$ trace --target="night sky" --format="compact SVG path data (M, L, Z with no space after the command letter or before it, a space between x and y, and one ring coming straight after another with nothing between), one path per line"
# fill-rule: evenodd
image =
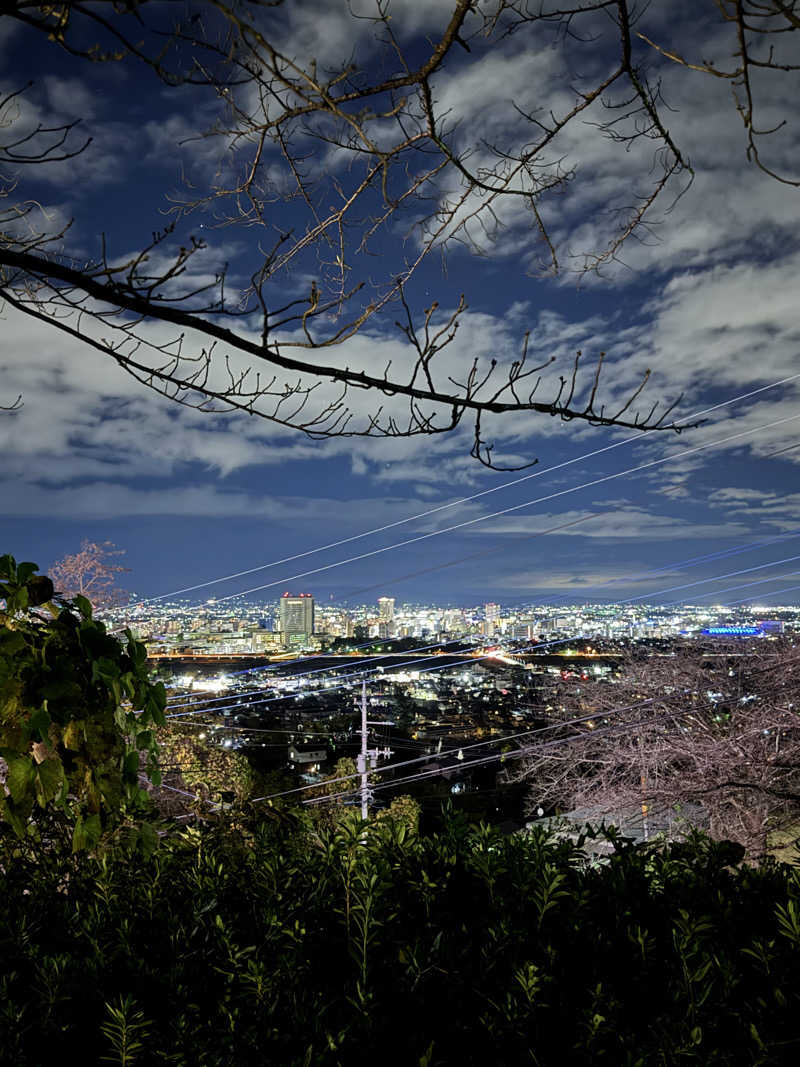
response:
M767 579L721 595L724 604L763 594L763 604L800 601L800 558L800 377L712 411L698 429L640 435L525 414L486 424L498 464L512 468L538 457L538 467L507 474L487 470L470 457L471 427L433 438L313 440L254 416L200 413L157 396L99 353L6 306L0 320L0 404L24 396L21 411L0 415L0 549L47 566L88 539L114 542L126 550L127 588L152 597L280 560L276 566L194 592L199 599L269 585L255 595L274 600L284 588L355 603L390 594L400 600L468 604L492 599L509 605L560 595L572 601L636 596L716 603L712 592ZM685 179L671 187L651 221L597 276L578 271L585 249L601 246L617 222L611 211L648 192L654 145L637 143L629 153L579 118L553 150L576 174L567 189L541 202L562 267L556 277L543 276L532 219L512 204L477 250L458 244L422 263L406 293L416 315L437 299L442 322L464 293L467 305L455 339L441 357L444 374L458 375L475 356L505 365L518 357L526 330L537 362L556 356L539 389L546 399L580 348L588 364L607 351L602 387L611 407L652 370L639 410L683 396L671 417L680 420L800 373L800 189L770 177L747 160L745 133L727 84L668 62L638 40L637 48L661 87L669 130L694 165L694 182L675 203ZM34 31L0 20L1 92L12 92L34 79L1 135L77 120L91 144L72 161L19 169L13 199L34 201L54 231L73 218L66 245L75 259L96 257L102 232L116 259L126 258L174 217L167 213L187 188L207 188L237 154L224 137L190 138L219 121L225 101L207 87L169 88L133 61L94 65L69 57ZM600 22L593 42L565 42L549 30L458 48L432 81L458 145L523 144L527 131L513 105L559 109L579 77L589 78L607 62L614 27ZM382 63L369 20L352 20L339 0L288 0L263 16L287 54L312 56L331 68L354 57ZM175 242L201 237L208 245L190 267L200 281L227 264L231 288L244 284L263 233L256 228L221 224L220 204L176 218ZM798 179L798 74L764 74L758 81L761 126L787 124L760 144L766 164L783 176ZM697 15L697 4L655 0L640 27L676 49L727 60L733 33ZM410 360L394 305L324 359L376 369ZM402 213L362 255L352 248L351 275L376 286L418 248ZM443 0L392 2L393 27L409 56L424 55L424 39L439 37L453 7ZM308 159L321 205L351 173L329 148ZM275 281L278 296L306 295L316 268L307 257ZM272 233L309 224L301 202L271 204ZM783 560L788 561L676 593L667 588ZM522 504L517 510L405 545L401 542ZM277 197L285 182L280 152L268 152ZM393 544L388 551L302 577L296 575ZM661 459L665 462L603 482L596 480ZM370 396L355 396L357 413L369 411ZM344 540L340 547L287 559Z

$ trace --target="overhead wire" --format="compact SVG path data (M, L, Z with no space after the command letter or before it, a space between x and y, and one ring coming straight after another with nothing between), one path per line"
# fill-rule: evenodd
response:
M478 521L482 521L518 510L523 507L530 506L535 503L539 503L567 493L615 479L620 477L656 466L669 461L685 457L685 456L699 452L711 447L729 442L729 441L743 437L755 432L791 421L799 417L799 415L781 419L750 430L743 431L704 445L697 446L672 455L648 462L629 469L625 471L605 476L579 486L557 492L535 501L530 501L504 509L487 516L483 516L454 525L445 529L436 531L416 537L400 543L399 545L387 546L369 553L366 553L352 559L340 561L293 577L304 577L310 573L318 573L323 570L327 570L335 566L339 566L347 562L384 552L396 547L402 547L406 544L412 543L445 533L471 525ZM290 578L262 586L255 589L240 592L221 599L226 600L245 595L276 584L280 584L284 581L289 581L294 579ZM710 581L715 579L708 579L695 583L689 583L684 586L677 586L663 591L671 591L678 588L688 588L694 585L704 584L705 581ZM735 572L719 577L727 577L742 573L748 573L753 570L762 569L759 567L754 567ZM787 562L800 557L792 557L781 561L774 561L775 565L782 562ZM628 600L635 600L642 599L642 597L635 597ZM548 473L545 470L536 474ZM768 566L771 564L765 564L762 566ZM390 765L395 768L398 765ZM646 594L651 596L656 594ZM598 451L605 451L606 449Z
M771 597L776 596L791 591L796 591L800 586L800 585L794 585L796 586L787 587L778 590L774 590L765 595ZM766 594L761 593L735 601L737 603L745 603L751 600L756 600Z
M395 655L412 653L440 647L444 644L453 644L468 640L471 634L465 634L446 642L439 641L413 649L372 655L360 662L371 662L378 658L389 658ZM245 671L234 673L239 674L252 673L263 670L277 668L309 660L319 659L319 656L307 656L266 666L251 668ZM543 536L551 534L598 516L592 515L565 523L558 524L543 531L539 531L532 536ZM350 667L359 665L357 661L330 667L323 667L296 675L296 678L304 677L337 669ZM168 707L181 707L190 705L175 703L183 697L177 696L168 702ZM209 698L208 703L218 700L227 699L226 697ZM192 702L192 706L196 706L196 702ZM399 640L396 638L387 640Z
M469 664L496 657L496 652L491 652L481 656L471 656L465 659L453 662L425 668L426 673L431 673L436 670L451 669L460 665ZM325 687L324 692L330 692L342 688L352 688L353 684L352 679L364 679L367 675L383 669L379 666L344 676L348 680L341 685ZM276 697L272 697L256 701L250 701L246 706L238 702L224 706L228 708L239 707L245 709L262 704L297 698L297 694L291 693ZM575 637L556 639L550 642L539 642L530 644L516 651L538 650L555 645L576 641ZM167 719L190 716L224 710L224 708L210 709L203 707L194 711L173 713L166 715ZM394 665L395 669L407 666L419 665L420 660L410 660L404 663ZM422 660L435 660L439 658L435 653L429 656L422 657ZM456 651L453 655L459 655Z
M631 730L644 725L694 714L698 711L715 706L712 701L681 711L672 710L637 722L627 722L594 729L589 733L579 733L573 736L524 746L520 749L496 753L473 760L466 761L447 768L434 768L395 780L370 785L370 791L375 792L384 789L403 787L411 783L477 766L487 765L493 762L525 758L535 752L576 742L582 739L592 739L613 733ZM321 804L357 794L359 790L348 790L324 797L310 798L302 803L306 804ZM589 721L607 717L616 711L629 710L625 708L596 712L585 718ZM573 725L574 721L555 724L552 728ZM429 761L434 757L429 755L423 758ZM388 765L385 771L399 765ZM653 699L642 703L654 703Z
M734 576L750 573L769 567L800 559L800 555L777 560L732 572L727 572L690 583L666 588L627 598L617 601L620 605L632 603L646 598L650 599L678 589L695 588L700 585ZM440 648L445 644L460 643L464 638L458 638L448 642L438 642L410 650L405 653L388 653L369 658L353 664L344 664L333 667L322 667L310 672L304 672L295 676L295 680L306 678L314 674L327 673L340 669L345 669L352 666L358 666L362 663L371 663L375 659L391 657L400 654L412 654L432 648ZM199 703L171 704L169 708L182 707L190 707L194 709L193 713L212 712L223 708L216 709L210 706L215 702L228 699L228 696L212 698ZM575 637L552 642L538 642L513 651L541 650L545 648L564 641L575 640ZM375 672L376 668L368 667L364 672L356 671L351 674L335 676L351 680ZM248 701L248 705L255 706L267 702L295 698L297 694L291 693L278 697L270 698L266 701ZM411 665L419 664L420 660L413 660L398 664L391 665L396 669ZM484 658L493 658L491 653L484 657L470 657L462 662L474 662ZM723 591L713 590L707 593L700 594L701 597L716 595ZM728 591L748 586L748 582L740 586L731 586ZM777 580L788 575L764 579L765 582ZM338 686L327 687L327 692L342 687ZM422 657L422 660L435 658L435 654L429 657ZM668 606L679 601L667 602L664 606ZM440 669L444 669L455 664L446 664ZM223 707L240 706L228 704ZM262 692L255 689L254 693Z
M431 649L438 649L450 644L462 643L471 635L465 635L446 641L436 641L416 648L386 653L379 653L351 662L346 662L331 666L320 667L293 675L292 680L302 679L338 670L347 670L367 663L371 663L378 659L384 659L413 654ZM188 702L184 704L179 704L174 701L166 705L170 708L189 706L196 706L197 702ZM227 695L199 701L199 703L208 704L221 700L230 699ZM259 689L251 692L258 693ZM309 657L313 659L320 657ZM175 699L180 700L181 696Z
M777 575L766 578L759 579L751 582L742 583L719 590L714 590L707 592L694 595L702 599L714 596L721 596L726 593L740 589L769 583L800 574L800 570L782 575ZM666 605L682 603L679 599L671 602L666 602ZM738 599L728 603L739 603Z
M248 575L351 543L430 516L454 507L460 506L489 495L587 460L628 444L643 440L641 434L636 434L547 468L541 469L500 484L386 524L286 557L169 592L137 601L137 606L142 606ZM690 422L723 408L800 379L800 372L741 394L703 409L678 421L677 425ZM280 584L294 579L290 578L272 584ZM231 596L248 595L246 591ZM296 576L303 577L316 570Z
M657 570L635 575L625 575L616 577L597 584L584 586L584 591L601 589L617 584L628 584L635 583L675 571L679 568L683 569L698 566L703 563L738 555L763 547L793 539L800 536L800 527L775 537L757 541L748 544L722 549L666 564ZM574 597L574 593L564 593L550 594L537 600L537 605Z
M621 471L598 477L583 483L489 513L365 552L231 594L217 599L216 603L222 603L294 581L379 555L503 516L525 508L653 468L762 431L800 419L800 413L747 429L667 456L657 458Z
M800 554L794 556L726 573L714 577L669 587L660 591L656 594L646 593L626 598L618 603L629 603L643 599L648 596L695 587L708 582L750 573L775 565L780 565L800 559Z
M597 713L542 727L538 727L508 735L460 746L437 753L437 757L444 757L491 744L500 744L520 738L591 720L597 718ZM360 772L326 779L324 782L307 785L255 798L250 803L259 803L314 789L360 778ZM372 769L369 773L374 775L421 763L431 759L430 753L422 756ZM605 716L653 703L652 698L604 712Z

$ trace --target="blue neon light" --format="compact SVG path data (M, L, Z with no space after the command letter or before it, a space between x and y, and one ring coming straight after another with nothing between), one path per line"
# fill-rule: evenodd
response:
M702 634L713 636L759 636L763 634L763 630L755 626L721 626L702 629Z

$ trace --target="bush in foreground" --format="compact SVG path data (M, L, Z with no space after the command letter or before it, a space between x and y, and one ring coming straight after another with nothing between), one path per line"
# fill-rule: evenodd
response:
M397 823L351 824L326 833L297 818L275 814L242 840L235 830L186 831L146 858L121 843L103 857L59 847L56 826L22 842L8 830L0 840L0 862L7 882L0 903L0 1060L24 1067L72 1057L86 1063L198 1064L360 1065L376 1061L415 1065L460 1064L775 1064L796 1062L800 977L800 873L777 863L737 867L737 847L700 837L650 852L621 841L606 864L589 868L574 843L550 840L543 831L504 839L488 828L472 830L451 817L441 833L422 839Z

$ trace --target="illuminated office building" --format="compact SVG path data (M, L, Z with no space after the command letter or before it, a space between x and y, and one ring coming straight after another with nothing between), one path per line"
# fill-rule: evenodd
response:
M395 599L390 597L380 597L378 600L379 615L378 620L378 633L381 639L385 639L394 636L395 630L394 613L395 603Z
M279 628L284 646L303 645L309 643L314 633L314 597L310 594L304 593L294 596L286 591L281 597L278 604L279 622Z

